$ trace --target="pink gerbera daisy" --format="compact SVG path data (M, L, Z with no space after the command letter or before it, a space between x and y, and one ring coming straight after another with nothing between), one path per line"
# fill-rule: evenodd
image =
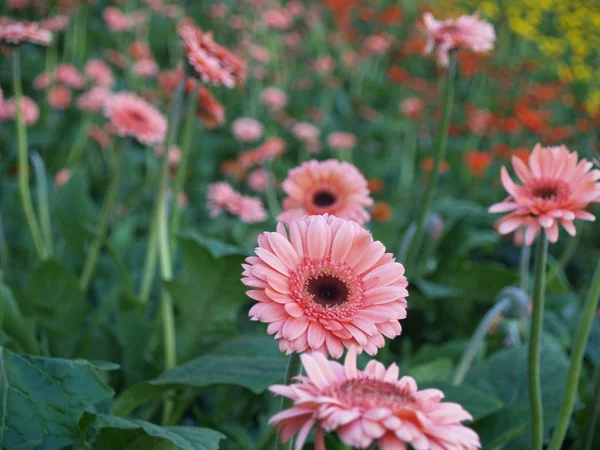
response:
M595 216L584 210L591 202L600 202L600 170L593 168L593 163L583 159L579 161L577 152L570 152L565 146L545 147L537 144L529 157L528 166L516 156L512 156L512 165L523 186L518 185L513 182L504 166L501 171L501 180L509 195L505 200L490 207L489 211L493 213L511 212L497 223L498 232L504 235L525 227L525 242L529 246L542 228L550 242L556 242L559 234L559 222L570 235L576 235L576 229L573 222L575 218L590 221L595 221Z
M204 32L193 23L193 21L187 19L182 21L179 27L179 35L183 43L184 49L190 64L205 83L216 85L223 85L230 88L234 87L245 82L247 70L246 64L239 58L230 52L229 50L215 42L211 32Z
M164 141L167 129L167 120L162 114L149 103L132 93L126 92L122 92L114 95L106 102L105 109L105 116L109 119L111 124L115 129L117 134L121 136L131 136L137 139L141 143L149 145L161 143Z
M443 402L444 393L436 389L418 390L416 381L407 375L399 379L399 368L395 363L386 369L379 361L371 360L362 372L357 369L355 351L349 350L343 367L339 362L329 361L321 354L301 355L303 365L307 375L296 377L297 383L290 385L272 385L270 391L293 400L294 404L291 408L281 411L270 419L269 424L276 424L284 443L298 432L294 450L301 450L312 427L316 425L315 450L325 450L323 431L331 432L336 431L342 441L353 448L367 449L375 440L380 450L406 450L408 445L421 450L473 450L481 448L480 439L475 432L460 423L466 420L472 420L472 416L457 403Z
M266 220L267 214L259 198L244 196L235 190L226 182L218 182L209 185L207 199L208 197L207 206L211 217L215 217L224 211L240 218L243 222L250 223L260 222Z
M399 320L406 317L407 280L404 276L404 267L394 259L381 242L373 240L371 233L356 223L332 216L307 216L289 225L289 238L283 225L279 224L276 232L266 232L259 235L256 255L245 260L242 282L251 289L246 294L258 302L249 311L250 318L269 324L267 331L278 339L280 350L287 353L311 350L329 354L335 358L341 357L344 349L353 347L372 355L385 345L384 335L391 339L402 333Z
M370 216L365 208L374 204L367 186L367 181L357 168L352 164L331 159L321 162L314 160L309 161L291 170L282 184L282 188L288 196L283 202L283 212L279 215L278 220L287 223L307 215L316 215L328 213L344 219L353 220L361 225L370 220Z
M38 23L32 22L21 22L5 21L0 23L0 43L6 43L14 45L19 45L25 43L33 43L47 46L51 43L53 34L49 30L41 28Z
M424 32L427 36L426 53L431 53L434 47L437 47L437 55L438 63L443 66L448 66L449 62L449 51L460 47L467 48L475 52L486 52L494 49L494 43L496 38L494 29L492 24L484 20L480 20L478 14L468 15L463 15L455 20L450 18L443 21L436 21L430 12L426 12L423 17L423 27Z

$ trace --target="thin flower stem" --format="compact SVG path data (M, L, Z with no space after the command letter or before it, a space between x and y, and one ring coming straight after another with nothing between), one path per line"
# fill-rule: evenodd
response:
M48 251L48 257L51 257L53 253L53 241L51 219L49 208L49 200L47 179L46 172L43 160L37 153L33 153L31 156L32 161L36 175L37 197L39 218L40 216L41 229L45 242L46 247Z
M460 385L463 381L471 366L473 361L479 350L481 344L485 338L496 318L508 308L511 299L504 297L493 306L484 316L470 340L469 345L465 351L458 365L453 379L452 384L456 386Z
M600 366L598 366L595 371L595 376L596 380L595 384L593 401L588 426L586 432L585 442L584 446L584 450L591 450L593 444L595 431L597 431L597 423L600 416Z
M412 269L419 251L425 230L426 216L431 206L439 178L439 169L445 157L450 119L453 105L454 92L456 81L456 69L457 63L455 51L451 51L445 86L445 93L441 119L434 146L435 151L434 160L434 165L421 204L417 220L417 227L415 235L407 255L406 265Z
M276 190L276 181L274 173L272 167L272 163L270 160L265 163L264 168L268 174L268 178L266 190L267 203L270 214L275 221L280 213L280 208Z
M294 352L289 356L285 380L285 385L290 385L294 377L300 374L302 365L301 363L300 354ZM291 450L293 445L293 438L290 438L286 443L282 443L279 439L279 435L276 434L274 450ZM293 400L285 397L281 401L280 411L290 408L293 404Z
M402 147L402 154L401 173L399 183L401 190L409 187L412 185L414 178L415 164L417 144L417 137L416 126L412 123L407 123L404 135L404 139Z
M46 260L48 256L34 210L29 189L29 165L28 154L27 133L22 110L22 93L20 63L20 55L18 49L13 49L13 79L14 95L16 106L16 120L18 151L18 164L19 188L21 201L25 216L38 256L42 260Z
M191 147L192 138L194 134L194 120L198 98L196 89L194 89L190 96L184 127L181 149L181 157L177 169L177 173L173 190L173 208L170 223L170 248L173 256L175 253L175 239L180 229L181 223L181 209L179 206L179 198L184 189Z
M95 236L86 258L79 284L82 291L86 292L96 268L99 254L106 237L106 232L109 218L117 197L118 187L122 173L122 166L123 154L125 149L119 148L116 152L116 157L113 155L112 173L112 177L106 193L97 227L95 231Z
M156 237L157 233L156 216L157 216L156 212L153 212L149 232L148 243L148 247L145 258L142 278L139 297L141 303L146 303L149 299L152 288L156 267L158 254L157 249L157 241Z
M520 263L520 288L526 293L528 293L529 287L529 270L531 254L531 247L523 243L521 248Z
M90 122L90 120L85 117L81 124L74 141L69 152L66 164L66 168L72 168L76 166L81 158L84 147L88 140L88 133Z
M540 373L540 353L546 280L546 271L548 247L548 240L544 235L540 235L536 251L536 264L530 334L528 360L529 390L533 443L532 450L541 450L543 445L543 408L541 392Z
M585 304L583 308L581 320L576 332L575 342L572 350L570 367L567 382L567 388L559 414L559 418L548 450L560 450L567 432L574 406L586 345L593 322L596 316L596 311L600 298L600 260L596 268Z

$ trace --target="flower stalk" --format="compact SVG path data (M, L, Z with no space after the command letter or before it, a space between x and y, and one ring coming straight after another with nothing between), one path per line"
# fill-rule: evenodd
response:
M302 366L300 355L299 353L293 352L289 356L285 379L285 385L290 385L295 377L300 374ZM291 438L285 443L281 442L278 433L276 436L274 450L291 450L293 445L293 438ZM283 397L281 403L280 412L293 406L294 402L291 398Z

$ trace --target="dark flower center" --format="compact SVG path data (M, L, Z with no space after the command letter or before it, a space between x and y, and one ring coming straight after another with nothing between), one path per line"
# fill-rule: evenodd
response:
M371 378L364 378L360 379L351 379L334 388L331 393L326 393L339 399L344 403L352 405L361 405L364 409L381 408L386 408L398 412L410 407L416 405L416 400L411 394L409 389L405 387L399 387L393 383Z
M557 196L558 192L557 186L553 185L543 185L536 187L533 191L533 196L546 200L552 199Z
M331 307L343 304L348 300L349 292L348 288L344 282L337 278L327 275L310 279L308 282L307 290L313 297L313 301L322 306L327 307Z
M134 121L139 122L143 122L145 121L145 117L143 115L136 111L131 111L130 116L130 118Z
M333 205L336 201L336 197L331 193L327 191L319 191L314 194L313 199L314 204L319 207L327 207Z

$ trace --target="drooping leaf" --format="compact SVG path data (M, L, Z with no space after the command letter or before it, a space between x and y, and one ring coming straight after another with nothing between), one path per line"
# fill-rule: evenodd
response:
M113 392L100 378L96 367L88 361L34 357L10 352L0 347L0 392L2 392L0 414L0 440L1 448L11 449L30 446L37 449L50 450L61 449L78 441L79 437L78 423L86 408L112 396Z

